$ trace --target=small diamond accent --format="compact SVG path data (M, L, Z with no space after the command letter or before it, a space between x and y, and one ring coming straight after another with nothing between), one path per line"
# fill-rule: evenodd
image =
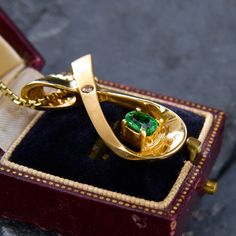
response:
M85 86L80 90L84 93L89 93L93 91L94 89L95 88L91 85L87 85Z

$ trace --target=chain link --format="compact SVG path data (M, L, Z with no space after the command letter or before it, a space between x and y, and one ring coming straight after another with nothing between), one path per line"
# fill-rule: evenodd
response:
M40 107L41 106L46 105L44 104L54 101L52 102L58 101L59 104L60 102L60 98L64 97L67 93L67 91L63 90L58 90L58 92L52 93L41 98L33 100L28 100L24 99L17 95L1 81L0 82L0 91L1 91L3 95L7 96L11 101L17 105L30 108L32 109L36 109Z

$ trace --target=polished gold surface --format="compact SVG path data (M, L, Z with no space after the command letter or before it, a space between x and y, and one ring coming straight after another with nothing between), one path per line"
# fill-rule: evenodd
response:
M35 108L44 110L51 109L58 109L76 106L80 104L84 105L91 120L98 134L110 149L118 155L126 159L133 160L141 160L164 159L172 155L180 149L185 142L187 135L187 130L185 125L181 118L175 113L169 109L154 102L137 97L132 96L105 89L98 83L93 74L91 56L87 55L71 63L72 69L72 75L51 75L34 81L26 85L22 90L22 98L26 100L32 100L41 99L45 103ZM112 130L105 117L101 108L100 103L105 101L112 102L129 109L137 109L152 116L161 123L159 130L156 134L149 138L143 138L141 151L136 151L124 145L117 137ZM130 136L131 141L135 142L135 134ZM141 137L146 136L142 132Z
M60 74L56 75L50 75L40 79L31 82L24 86L21 92L21 96L23 100L30 101L35 101L40 100L40 105L35 106L35 109L39 110L43 110L60 109L70 107L74 105L78 105L78 101L76 87L76 83L71 75L63 75Z
M218 183L217 182L212 180L209 180L205 183L204 188L205 193L209 194L213 194L216 193L218 187Z

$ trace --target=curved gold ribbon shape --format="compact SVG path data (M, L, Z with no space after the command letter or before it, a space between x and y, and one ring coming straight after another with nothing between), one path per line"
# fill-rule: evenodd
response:
M57 103L50 102L40 109L57 109L76 106L82 102L85 107L90 119L99 135L110 149L120 157L130 160L141 160L164 159L171 156L179 150L185 142L187 135L187 130L185 125L181 118L175 113L169 109L155 102L121 93L117 93L116 91L104 89L95 81L93 72L91 54L78 59L71 63L72 71L72 75L65 76L61 75L49 76L34 81L26 85L22 90L22 97L26 99L34 99L45 94L45 87L53 88L64 92L66 96L57 99L60 101ZM112 102L131 109L139 108L143 112L149 114L158 120L162 120L161 128L158 136L147 149L142 150L139 152L133 150L124 145L116 136L108 123L102 111L100 103L106 101Z

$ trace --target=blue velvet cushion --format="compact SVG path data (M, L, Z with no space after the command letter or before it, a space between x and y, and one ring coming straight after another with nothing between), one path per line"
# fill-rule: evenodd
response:
M84 107L80 107L66 110L54 111L45 112L39 120L13 152L11 159L14 162L31 168L58 176L110 190L126 194L151 200L159 201L165 198L176 180L185 160L189 159L189 154L185 145L177 154L163 161L136 162L128 161L118 157L112 152L110 158L106 161L99 159L94 160L88 157L92 148L98 137L98 136L89 119ZM198 137L204 122L204 118L191 112L173 107L171 107L184 121L188 130L188 136ZM113 104L105 103L102 106L107 119L111 124L124 116L124 109Z

